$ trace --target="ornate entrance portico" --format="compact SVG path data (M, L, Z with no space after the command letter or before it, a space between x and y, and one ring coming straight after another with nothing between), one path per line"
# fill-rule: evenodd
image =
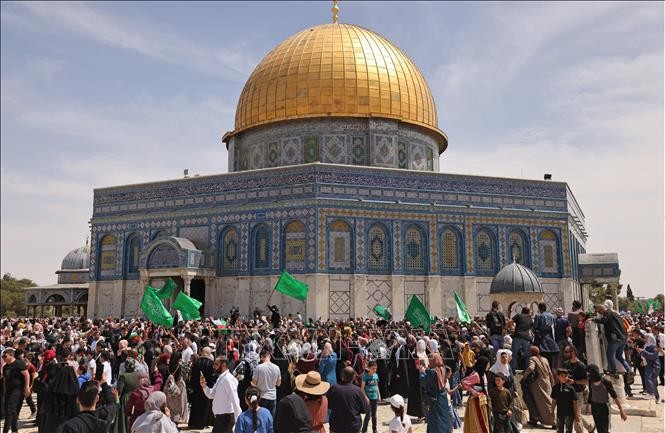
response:
M618 253L602 253L600 254L580 254L578 257L580 281L584 296L582 297L583 307L587 310L589 301L588 295L590 286L608 284L611 291L614 307L618 312L619 308L618 296L619 282L621 271L619 267Z

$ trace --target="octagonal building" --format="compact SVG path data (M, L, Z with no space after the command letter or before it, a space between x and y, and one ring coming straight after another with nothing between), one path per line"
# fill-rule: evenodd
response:
M471 312L480 314L490 309L489 286L497 271L514 260L532 269L541 281L545 300L551 306L569 306L573 299L585 299L577 273L577 255L585 252L586 234L583 215L567 183L446 174L439 172L439 157L448 147L448 138L438 123L435 99L422 73L406 54L382 36L359 26L335 23L306 28L280 43L260 62L247 81L238 101L234 129L222 137L229 154L228 173L95 189L91 230L89 316L135 316L145 285L159 287L171 276L183 291L202 301L204 315L220 316L236 305L244 315L265 307L268 298L286 313L301 313L304 317L341 318L372 315L374 305L389 307L396 318L402 317L411 296L419 296L433 315L455 315L454 290L462 296ZM310 286L308 299L302 302L271 292L283 269Z

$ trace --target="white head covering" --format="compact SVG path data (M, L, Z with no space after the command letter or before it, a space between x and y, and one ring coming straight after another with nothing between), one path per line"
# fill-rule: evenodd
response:
M312 348L311 344L308 342L306 342L302 345L301 350L301 356L303 356L303 357L308 354L309 354Z
M647 334L646 336L645 347L650 346L656 346L656 340L653 334Z
M139 416L131 427L132 433L178 433L177 427L170 418L166 416L161 412L160 408L166 404L166 397L164 393L157 391L151 394L145 401L145 412Z
M421 339L417 341L416 350L416 351L418 355L425 355L426 349L426 344L424 340L422 339Z
M399 335L396 339L396 340L400 347L401 346L406 345L406 339L400 336Z
M429 344L430 351L433 353L438 353L439 347L439 343L438 341L434 339L430 339Z
M501 356L503 353L507 353L509 360L512 355L512 353L510 350L502 349L497 351L496 358L495 362L490 369L490 371L496 374L500 372L504 374L507 377L511 376L510 368L509 367L509 363L505 364L501 363Z

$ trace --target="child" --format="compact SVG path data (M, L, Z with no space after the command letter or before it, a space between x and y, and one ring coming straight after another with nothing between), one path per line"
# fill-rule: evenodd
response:
M389 427L389 433L412 433L410 417L404 415L404 411L405 403L403 397L398 394L394 394L389 400L391 408L395 416L390 422Z
M238 418L235 424L235 433L273 433L273 418L271 412L267 409L259 406L259 402L261 395L260 389L251 385L245 392L245 401L248 407Z
M587 402L587 412L590 407L597 433L609 433L610 412L609 405L610 398L613 399L619 410L622 420L626 421L627 417L622 407L612 383L601 375L599 366L590 363L587 367L589 390L589 394Z
M510 418L512 415L513 397L511 392L505 387L508 378L501 372L497 372L494 377L494 381L495 387L490 390L489 393L494 421L493 433L509 433L512 431L509 423Z
M366 433L369 424L370 416L372 421L373 433L377 433L377 408L378 402L381 398L378 385L377 362L375 361L369 361L367 365L367 371L362 375L361 388L364 392L370 406L370 412L365 417L362 428L362 433Z
M563 433L565 427L565 433L572 433L573 427L573 422L579 423L579 411L577 410L578 398L575 390L572 385L568 383L568 370L560 367L557 371L558 384L554 386L551 393L552 403L552 408L551 410L553 417L556 409L557 423L557 433Z

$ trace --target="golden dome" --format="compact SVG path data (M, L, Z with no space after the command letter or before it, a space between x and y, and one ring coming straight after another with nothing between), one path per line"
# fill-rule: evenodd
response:
M390 118L424 127L436 134L440 152L447 148L447 136L437 127L437 115L433 97L427 83L419 70L403 52L389 41L373 32L357 26L345 24L324 24L304 30L288 38L265 56L252 73L245 85L240 96L236 112L235 129L227 137L252 127L287 120L317 117L376 117Z

